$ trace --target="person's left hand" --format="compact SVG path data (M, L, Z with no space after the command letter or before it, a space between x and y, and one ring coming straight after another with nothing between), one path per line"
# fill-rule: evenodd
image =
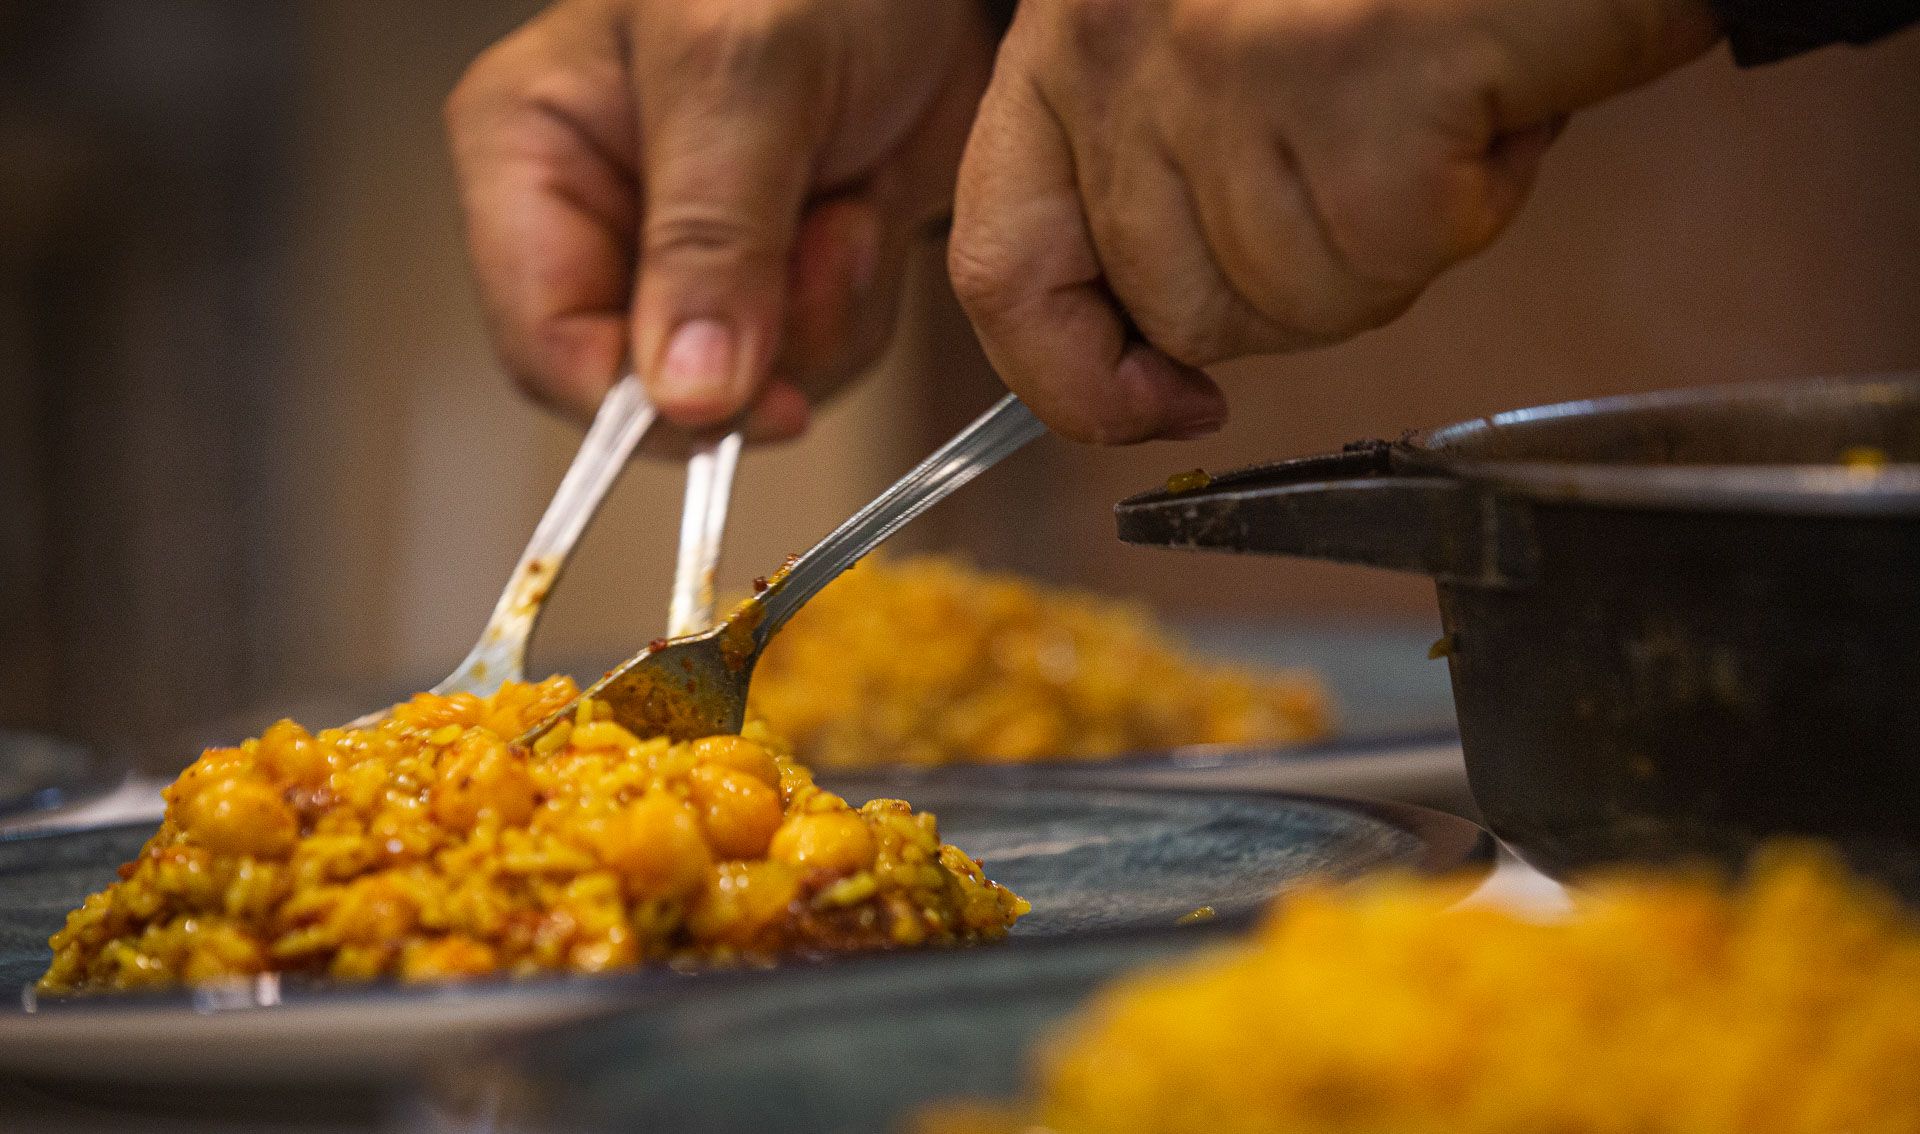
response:
M814 406L868 368L891 336L911 249L950 206L955 168L991 62L992 34L979 0L560 0L476 61L448 100L447 117L475 272L495 345L518 383L536 399L586 421L624 368L637 372L663 417L686 432L743 422L749 440L777 440L801 433ZM656 430L649 443L685 442L688 435Z

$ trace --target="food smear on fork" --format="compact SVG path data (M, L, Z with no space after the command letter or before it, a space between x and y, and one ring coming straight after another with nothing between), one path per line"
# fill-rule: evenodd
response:
M157 988L275 972L345 980L431 981L491 974L600 971L655 964L683 967L767 963L784 955L957 944L998 939L1028 907L958 848L940 843L934 818L893 799L853 807L821 788L764 726L683 743L631 735L590 700L530 750L507 742L575 696L573 682L560 678L507 685L491 697L418 695L369 728L308 731L288 720L237 747L208 749L169 789L162 827L113 885L87 899L52 940L54 959L39 988L47 994Z

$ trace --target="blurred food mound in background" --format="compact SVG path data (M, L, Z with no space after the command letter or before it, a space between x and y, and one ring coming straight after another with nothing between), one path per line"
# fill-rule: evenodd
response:
M1008 763L1055 759L1099 759L1187 745L1296 743L1322 738L1334 729L1332 700L1315 674L1297 669L1266 671L1204 659L1176 644L1144 606L1077 590L1044 586L1011 574L987 573L946 557L863 563L821 592L771 644L756 674L749 710L793 741L799 758L821 769L887 764Z

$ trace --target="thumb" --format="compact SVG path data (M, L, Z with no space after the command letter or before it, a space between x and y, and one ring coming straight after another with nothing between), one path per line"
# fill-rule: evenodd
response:
M752 90L715 91L698 82L667 91L644 118L642 166L644 214L640 230L634 315L634 357L644 384L661 413L684 428L701 428L726 422L751 406L763 388L779 346L792 251L810 177L813 147L801 113L805 92L750 83Z
M1205 372L1174 360L1132 334L1130 320L1108 288L1075 179L1070 143L1053 112L1034 95L1035 85L1011 70L1004 56L975 123L960 172L949 251L949 277L993 368L1050 428L1073 440L1121 445L1155 438L1185 439L1216 431L1226 418L1225 398Z

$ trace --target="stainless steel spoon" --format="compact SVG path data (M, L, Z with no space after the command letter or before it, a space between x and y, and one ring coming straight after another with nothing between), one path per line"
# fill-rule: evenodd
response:
M579 699L590 698L611 706L613 720L642 736L664 735L681 740L738 731L743 723L752 671L768 641L805 603L842 572L926 510L1044 432L1044 427L1015 396L1007 396L845 523L775 576L767 590L713 629L697 635L654 644L612 670L568 704L518 739L529 746L573 715Z

